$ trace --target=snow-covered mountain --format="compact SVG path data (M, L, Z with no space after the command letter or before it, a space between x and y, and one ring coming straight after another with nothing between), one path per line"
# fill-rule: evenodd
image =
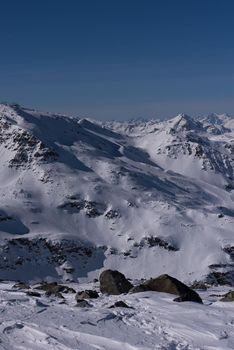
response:
M97 277L103 268L117 268L132 278L156 276L162 273L168 273L186 282L205 279L211 282L232 284L234 275L233 267L234 243L233 233L234 213L234 119L229 116L212 115L195 119L183 114L166 121L101 122L39 112L16 105L0 105L0 193L1 197L0 220L1 241L0 278L28 280L43 279L50 277L65 280L92 279Z

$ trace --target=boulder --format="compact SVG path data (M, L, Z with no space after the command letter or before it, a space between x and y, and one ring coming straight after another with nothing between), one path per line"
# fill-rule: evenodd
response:
M220 301L229 302L230 302L234 301L234 291L230 291L224 295L222 299L220 299Z
M144 286L148 287L150 290L160 292L168 293L177 295L181 298L178 298L174 301L194 301L200 303L202 303L202 299L200 297L197 292L194 291L183 283L176 279L166 274L162 275L159 276L159 277L152 279L149 280L144 283Z
M45 296L50 297L50 296L62 299L65 299L61 292L56 292L46 291Z
M77 304L74 306L83 308L88 307L92 307L91 303L90 305L86 300L77 300Z
M129 291L133 286L125 277L123 274L118 271L109 269L102 272L99 279L100 281L100 289L102 293L105 293L111 295L118 295L124 293L128 293Z
M118 308L116 307L131 308L132 310L132 307L128 306L125 302L121 301L118 301L116 302L108 308Z
M77 291L72 288L67 286L62 286L63 288L62 292L66 294L75 294L76 292Z
M99 297L98 293L96 291L92 290L83 290L85 291L81 291L77 293L75 297L77 301L78 300L91 299L95 299Z
M173 300L173 301L178 302L192 301L193 302L202 303L202 301L200 297L195 291L191 290L174 299Z

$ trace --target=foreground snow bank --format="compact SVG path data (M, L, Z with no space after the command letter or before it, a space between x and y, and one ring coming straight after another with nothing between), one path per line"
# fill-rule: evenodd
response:
M41 349L54 350L68 350L72 349L89 350L97 349L102 350L148 350L159 349L182 350L195 350L234 349L234 303L226 303L218 301L217 295L223 294L226 290L219 288L199 292L204 300L204 305L189 302L181 303L174 303L171 295L162 293L148 292L130 295L114 296L102 296L89 302L93 307L83 308L76 307L74 294L64 294L64 300L44 296L38 297L30 297L23 291L16 290L11 282L1 282L0 287L0 310L1 314L0 335L0 349L9 349L14 350L24 349L37 350ZM124 300L131 308L122 308L108 309L112 304L118 300ZM96 287L91 284L85 285L69 284L77 290Z

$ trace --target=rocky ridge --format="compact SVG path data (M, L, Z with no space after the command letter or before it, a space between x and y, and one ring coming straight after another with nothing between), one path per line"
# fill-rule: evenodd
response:
M94 279L105 268L118 267L132 278L136 278L139 273L146 278L151 277L155 265L157 275L167 273L190 283L202 280L209 284L233 284L233 262L232 249L234 245L232 237L234 210L233 204L234 134L230 116L211 116L195 119L183 114L167 121L119 122L106 123L47 113L43 113L16 105L0 105L0 193L2 200L0 211L1 251L0 268L0 278L14 279L19 275L21 280L27 282L36 278L43 279L48 275L58 280Z

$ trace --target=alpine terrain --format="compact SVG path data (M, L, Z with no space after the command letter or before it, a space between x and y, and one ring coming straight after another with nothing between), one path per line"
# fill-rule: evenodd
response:
M0 349L89 349L109 350L184 349L234 349L234 328L233 305L219 299L234 286L234 117L215 114L194 118L181 114L169 120L155 120L119 122L105 122L40 112L17 105L0 104L0 111L0 238L0 307L2 318L0 325ZM203 303L195 303L178 293L185 303L175 303L170 294L145 288L145 281L166 274L173 277L198 291ZM99 276L105 270L118 270L127 277L131 286L140 284L139 293L112 295L103 293L94 298L87 293L96 290L100 293ZM82 299L82 309L74 306L80 304L80 298L72 294L85 290L87 295Z

